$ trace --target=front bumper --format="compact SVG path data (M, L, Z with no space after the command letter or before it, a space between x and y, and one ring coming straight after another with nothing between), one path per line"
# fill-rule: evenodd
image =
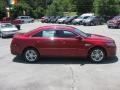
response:
M107 57L110 58L116 56L116 49L117 51L116 46L113 47L107 47Z
M112 27L118 27L118 24L116 23L108 23L107 26Z

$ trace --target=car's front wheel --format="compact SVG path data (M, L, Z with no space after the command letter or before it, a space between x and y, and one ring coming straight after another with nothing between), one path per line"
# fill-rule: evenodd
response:
M23 54L24 58L27 62L32 62L30 63L35 62L39 60L39 55L38 51L32 48L29 48L25 50Z
M111 26L108 26L108 28L111 28Z
M103 49L99 48L95 48L91 50L89 54L89 58L91 62L95 62L96 63L104 61L104 60L106 56L105 51Z
M118 26L118 29L120 29L120 23Z

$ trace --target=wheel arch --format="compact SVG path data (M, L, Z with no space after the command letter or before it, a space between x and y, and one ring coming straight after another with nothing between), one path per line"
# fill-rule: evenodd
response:
M27 46L29 47L25 47L22 52L23 55L24 53L27 49L33 49L37 51L40 56L40 53L38 49L32 46Z
M88 52L87 56L88 58L90 53L93 49L97 48L102 49L105 53L106 58L107 56L107 52L104 47L99 46L95 46L91 48L88 50Z

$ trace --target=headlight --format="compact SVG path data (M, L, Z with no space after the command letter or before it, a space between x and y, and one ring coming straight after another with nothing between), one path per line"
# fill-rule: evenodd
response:
M115 46L115 43L113 42L107 42L107 44L106 42L107 46Z

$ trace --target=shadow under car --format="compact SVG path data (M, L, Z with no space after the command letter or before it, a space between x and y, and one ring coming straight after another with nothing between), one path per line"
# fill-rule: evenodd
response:
M76 58L63 58L59 57L61 58L57 57L58 58L54 57L55 58L51 57L50 58L46 57L41 57L39 61L32 63L27 62L23 59L24 58L20 56L16 56L13 60L13 62L19 63L30 64L78 64L82 65L89 64L108 64L115 63L119 60L118 59L115 55L115 57L104 60L103 62L95 63L90 62L88 59Z

